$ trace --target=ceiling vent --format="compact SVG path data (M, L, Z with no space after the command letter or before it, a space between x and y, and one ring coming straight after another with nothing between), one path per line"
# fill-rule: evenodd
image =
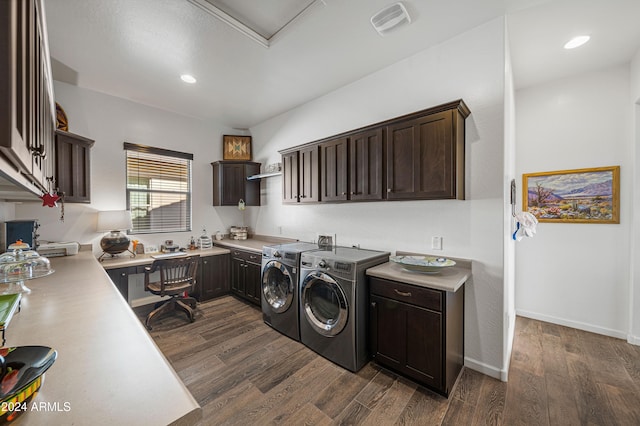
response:
M378 33L383 36L397 27L403 25L411 23L411 19L404 5L400 2L388 6L371 17L371 23Z

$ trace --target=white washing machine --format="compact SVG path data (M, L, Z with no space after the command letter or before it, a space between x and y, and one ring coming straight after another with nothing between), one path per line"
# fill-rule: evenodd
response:
M262 254L261 304L264 322L280 332L295 340L300 342L299 322L298 277L300 253L311 250L318 250L317 244L302 242L295 242L271 246L264 246Z
M368 292L365 272L368 268L388 261L390 253L353 248L336 247L331 250L324 250L302 253L300 261L300 339L306 346L335 363L351 371L356 372L365 365L369 358L367 351L367 304Z

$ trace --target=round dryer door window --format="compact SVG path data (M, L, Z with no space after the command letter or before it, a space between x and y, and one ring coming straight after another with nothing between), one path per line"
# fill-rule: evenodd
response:
M286 267L281 263L277 261L271 261L265 265L262 277L262 289L264 298L269 306L272 308L275 313L280 313L284 312L292 305L295 287L290 274Z
M302 302L306 319L317 332L325 336L334 336L340 333L346 327L348 316L348 309L347 300L342 289L336 281L330 276L321 272L312 272L304 280L302 286Z

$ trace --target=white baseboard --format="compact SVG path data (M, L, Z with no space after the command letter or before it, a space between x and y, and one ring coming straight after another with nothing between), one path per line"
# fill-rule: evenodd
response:
M497 368L468 357L464 357L464 366L471 369L479 372L486 375L505 382L507 381L508 371L506 370L502 370Z
M638 336L634 336L629 334L628 336L627 334L627 339L626 339L629 344L640 346L640 337Z
M542 321L586 331L604 335L629 341L630 336L628 336L626 332L611 329L577 321L570 320L523 310L516 310L516 314L520 316Z

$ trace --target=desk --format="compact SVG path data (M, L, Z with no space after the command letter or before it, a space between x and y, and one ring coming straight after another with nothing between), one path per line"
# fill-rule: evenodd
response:
M126 256L105 259L100 263L124 298L134 307L157 301L157 297L144 292L141 277L136 275L144 273L144 268L154 262L153 254L141 254L134 258ZM229 293L229 277L230 251L224 248L214 247L209 249L189 251L185 254L200 256L196 280L196 286L192 295L200 302ZM130 284L133 284L134 292L129 291Z

